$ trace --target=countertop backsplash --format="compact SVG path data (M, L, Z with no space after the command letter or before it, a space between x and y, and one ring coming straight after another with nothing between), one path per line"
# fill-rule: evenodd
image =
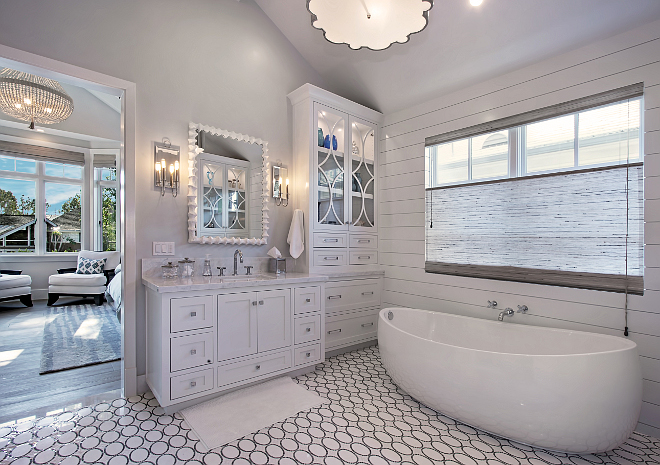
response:
M177 264L186 257L172 256L152 258L142 258L142 276L161 276L162 273L161 266L171 262ZM270 257L245 257L242 264L239 258L237 270L239 275L245 275L246 271L245 266L254 266L250 274L264 273L268 272L269 263ZM213 276L217 276L219 272L217 267L226 266L225 275L231 275L233 272L233 257L223 258L216 258L210 257ZM202 276L205 257L187 257L195 261L195 276ZM286 257L287 271L294 271L294 259L290 257Z

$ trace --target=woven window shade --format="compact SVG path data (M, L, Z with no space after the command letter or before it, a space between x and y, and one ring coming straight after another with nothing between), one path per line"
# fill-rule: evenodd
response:
M93 166L96 168L116 168L116 156L113 154L94 154L93 159Z
M84 155L83 153L45 147L34 145L17 143L5 141L0 141L0 154L16 157L26 158L35 160L80 165L84 165Z
M614 167L518 178L455 187L430 189L426 191L426 272L620 292L643 294L643 165L638 163ZM628 185L628 202L625 196Z

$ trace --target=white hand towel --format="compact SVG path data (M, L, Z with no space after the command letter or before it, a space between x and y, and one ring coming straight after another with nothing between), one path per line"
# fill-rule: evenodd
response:
M287 240L287 242L290 246L290 253L293 258L296 259L301 255L304 250L304 228L303 211L297 208L294 212Z

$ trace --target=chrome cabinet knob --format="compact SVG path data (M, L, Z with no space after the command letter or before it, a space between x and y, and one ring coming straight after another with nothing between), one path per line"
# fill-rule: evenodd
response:
M191 355L195 355L196 353L196 349L193 349L190 351Z
M191 381L190 384L191 387L195 387L196 386L196 382L195 381Z
M258 370L260 370L260 365L256 365L255 369Z
M197 316L197 312L193 311L192 311L190 315L192 317L193 317Z
M306 330L306 332L310 332L311 330L311 328L307 327Z

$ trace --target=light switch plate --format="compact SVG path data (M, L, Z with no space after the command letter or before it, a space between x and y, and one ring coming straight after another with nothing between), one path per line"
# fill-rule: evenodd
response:
M153 256L159 256L168 255L173 256L175 253L175 247L174 242L153 242Z

